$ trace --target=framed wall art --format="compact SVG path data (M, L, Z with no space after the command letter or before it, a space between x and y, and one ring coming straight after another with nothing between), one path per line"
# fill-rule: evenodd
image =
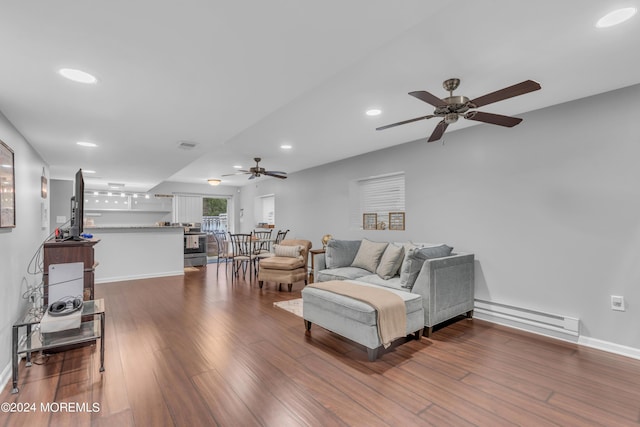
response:
M405 213L403 212L390 212L389 215L389 229L392 230L405 230Z
M48 190L48 181L45 175L45 171L43 167L43 170L41 178L41 198L45 199L47 198Z
M375 213L364 213L363 216L363 230L376 230L377 228L377 214Z
M4 142L0 141L0 228L8 228L15 227L15 184L14 161L14 152Z

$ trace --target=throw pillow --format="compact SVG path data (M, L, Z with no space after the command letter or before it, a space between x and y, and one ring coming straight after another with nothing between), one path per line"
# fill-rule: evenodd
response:
M302 249L302 247L298 245L289 246L281 245L274 245L274 250L275 256L280 257L286 257L295 258L299 257Z
M409 252L413 249L421 247L411 242L403 243L404 253L404 257L400 269L401 283L404 277L406 282L406 276L409 272L411 262L409 259Z
M377 269L376 270L377 275L383 279L388 280L397 274L404 257L404 248L401 246L397 246L393 244L389 244L385 250L380 261Z
M388 244L387 242L373 242L366 239L363 239L359 249L351 265L352 267L356 267L364 269L373 273L375 273L381 258Z
M344 240L330 239L325 250L325 260L327 269L331 269L343 267L347 267L351 265L357 253L361 243L361 240Z
M409 250L404 262L401 273L401 286L404 288L412 289L426 259L437 258L448 256L451 254L453 248L443 244L439 246L423 248L414 248Z
M431 258L438 258L445 257L450 255L453 249L445 244L438 245L440 246L425 247L421 248L417 253L420 257L424 256L424 259Z

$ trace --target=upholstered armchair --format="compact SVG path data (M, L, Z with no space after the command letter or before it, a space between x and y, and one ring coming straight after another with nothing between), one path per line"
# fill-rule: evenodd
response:
M289 292L291 292L294 283L304 280L305 286L308 284L308 272L307 268L309 251L313 243L307 240L292 240L284 240L278 245L274 245L274 256L262 259L260 265L258 272L258 279L259 287L262 288L265 281L271 281L277 283L280 291L282 283L287 283Z

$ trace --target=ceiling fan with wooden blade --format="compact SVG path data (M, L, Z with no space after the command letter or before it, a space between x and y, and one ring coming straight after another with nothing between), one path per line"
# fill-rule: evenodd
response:
M442 99L426 91L415 91L408 94L435 107L433 114L407 120L376 128L376 130L382 130L416 121L438 117L442 119L437 125L427 142L436 141L440 139L449 125L456 122L460 116L470 120L508 127L512 127L520 123L523 119L507 116L477 111L469 111L489 104L531 92L541 89L541 85L533 80L527 80L471 100L465 96L454 96L453 91L458 88L461 80L454 78L443 81L443 88L449 92L449 96Z
M268 171L264 168L259 166L259 163L262 159L257 157L253 159L256 163L256 167L252 167L248 170L240 170L236 173L223 175L221 176L228 176L244 174L248 174L250 175L249 179L254 179L263 175L277 178L282 179L287 179L287 173L280 171Z

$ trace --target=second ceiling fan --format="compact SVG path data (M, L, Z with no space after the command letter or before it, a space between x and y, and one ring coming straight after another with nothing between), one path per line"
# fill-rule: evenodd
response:
M471 110L496 102L535 91L541 89L540 84L532 80L527 80L519 83L471 100L465 96L454 96L453 91L458 88L460 81L457 77L443 81L443 88L449 92L449 97L442 99L426 91L415 91L408 94L435 107L433 114L403 121L376 128L377 131L421 120L437 117L442 118L430 136L428 142L436 141L440 139L449 125L456 122L461 115L466 119L508 127L512 127L520 123L522 119L508 116Z
M248 179L252 179L262 176L260 175L270 176L281 179L287 179L287 173L280 171L269 171L264 168L259 166L259 163L262 159L257 157L253 159L256 163L256 167L252 167L248 170L239 170L239 172L233 174L221 175L224 176L229 176L243 174L248 174L250 175Z

